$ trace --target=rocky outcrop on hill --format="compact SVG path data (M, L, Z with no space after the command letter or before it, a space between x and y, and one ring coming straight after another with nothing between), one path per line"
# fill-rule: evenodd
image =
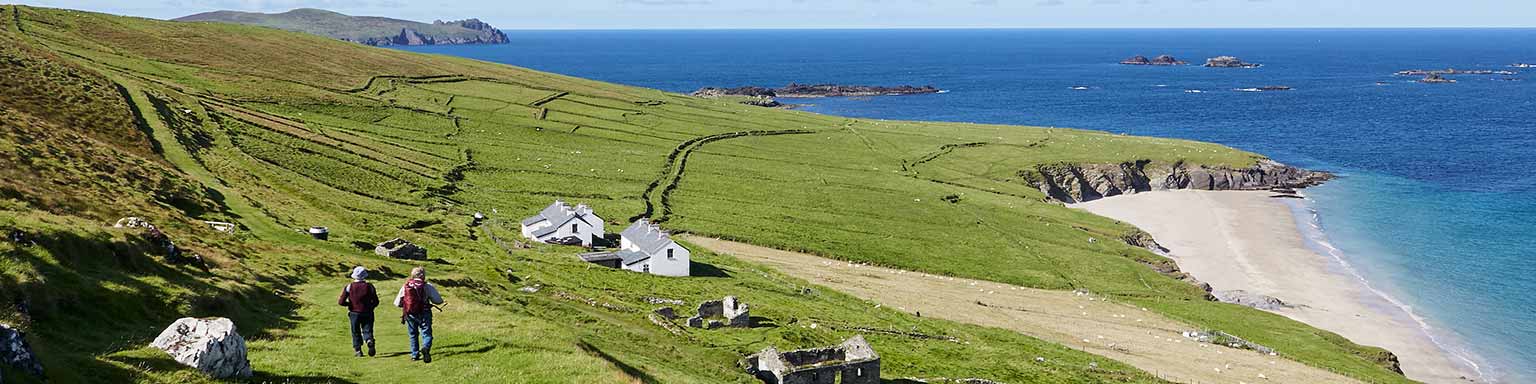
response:
M1020 171L1019 175L1047 194L1052 199L1068 203L1086 202L1105 197L1156 190L1190 189L1205 190L1263 190L1275 187L1298 188L1316 185L1333 178L1332 174L1295 168L1268 160L1263 160L1251 167L1242 169L1219 167L1193 166L1181 163L1158 167L1147 161L1140 161L1115 164L1053 164L1039 165L1035 169Z
M168 352L178 363L196 368L214 378L251 377L253 372L247 357L247 349L244 339L238 334L232 321L226 318L207 318L201 319L188 317L179 319L159 335L150 346Z
M0 363L10 366L0 370L15 369L41 379L44 373L43 368L39 360L32 350L30 344L26 341L24 333L6 324L0 324Z

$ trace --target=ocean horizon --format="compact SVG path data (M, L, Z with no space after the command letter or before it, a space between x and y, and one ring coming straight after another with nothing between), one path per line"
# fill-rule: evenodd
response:
M786 84L933 85L948 93L858 98L782 99L807 111L858 118L969 122L1076 128L1214 142L1262 154L1289 165L1335 172L1340 178L1310 190L1297 225L1315 227L1312 239L1378 293L1413 314L1448 351L1475 362L1486 381L1514 383L1536 381L1536 357L1522 352L1536 342L1536 298L1523 293L1536 287L1536 260L1529 235L1536 232L1536 176L1526 165L1536 158L1536 75L1511 64L1536 62L1536 28L1338 29L859 29L767 30L506 30L512 42L504 45L398 47L410 51L460 56L592 79L686 93L702 87L779 86ZM1447 69L1520 71L1517 75L1458 75L1454 84L1423 84L1397 70ZM1126 57L1171 54L1193 65L1164 67L1118 65ZM1208 57L1232 55L1264 66L1251 69L1205 68L1198 65ZM1243 92L1243 88L1290 86L1291 91Z

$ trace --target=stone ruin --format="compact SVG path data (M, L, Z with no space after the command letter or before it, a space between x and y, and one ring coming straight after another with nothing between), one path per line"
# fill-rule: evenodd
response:
M4 364L38 378L43 378L44 372L39 359L33 352L30 344L26 341L24 333L6 324L0 324L0 363Z
M880 359L878 355L861 336L854 336L837 346L780 352L771 346L758 353L746 358L747 372L768 384L880 384Z
M697 314L687 320L688 327L712 329L726 327L746 328L752 326L747 304L740 302L735 296L727 296L722 300L712 300L701 303L698 308Z
M189 317L180 319L164 330L154 341L151 346L165 351L179 363L195 368L217 379L236 377L251 377L253 372L247 357L246 341L237 333L234 323L226 318L193 318Z
M401 238L394 238L394 239L378 244L375 250L376 255L399 259L427 260L427 250Z

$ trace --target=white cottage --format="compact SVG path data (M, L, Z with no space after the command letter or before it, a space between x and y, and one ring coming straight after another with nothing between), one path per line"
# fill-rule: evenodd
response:
M690 274L690 251L671 240L669 234L644 218L637 221L621 233L621 249L614 254L620 258L620 268L632 271L650 273L659 275L684 277Z
M591 208L584 204L578 204L574 208L561 200L557 200L538 214L522 221L522 235L527 238L538 242L547 243L553 240L568 237L574 237L580 239L581 245L591 247L595 238L601 238L605 232L603 219L596 215Z

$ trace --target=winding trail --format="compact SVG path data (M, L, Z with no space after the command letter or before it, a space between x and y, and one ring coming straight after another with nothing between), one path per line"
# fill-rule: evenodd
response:
M1182 336L1181 332L1198 328L1128 304L1112 302L1091 294L1034 289L989 282L854 264L811 255L698 236L680 235L689 243L715 252L766 265L788 275L921 316L1007 329L1130 364L1166 380L1185 383L1357 383L1352 379L1277 356L1195 342Z

